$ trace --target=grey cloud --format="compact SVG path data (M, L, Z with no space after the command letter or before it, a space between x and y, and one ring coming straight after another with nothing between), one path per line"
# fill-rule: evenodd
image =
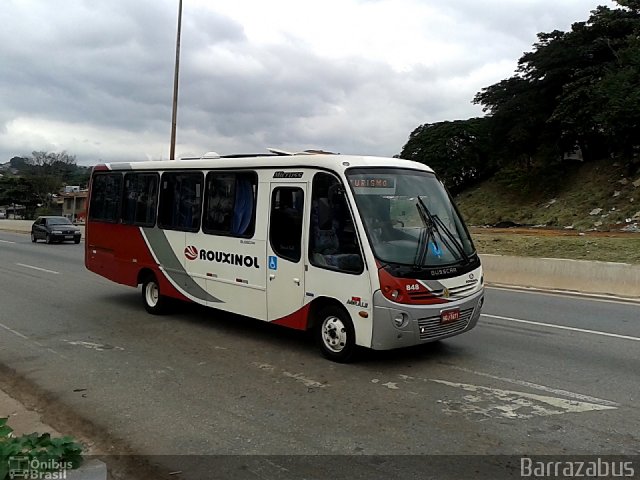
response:
M143 129L150 120L169 113L172 90L175 40L175 15L162 2L146 1L68 2L62 11L56 10L58 2L41 2L35 10L4 4L0 9L2 18L14 17L13 27L1 31L0 36L3 73L0 79L0 90L5 100L2 107L21 115L46 113L47 117L73 122L89 122L105 125L118 125L128 129ZM190 23L199 40L211 43L242 40L244 35L239 25L208 12L197 12Z
M391 155L399 152L411 131L421 123L480 115L480 111L469 103L476 91L463 82L489 61L515 60L534 41L536 32L528 34L537 15L554 15L542 8L495 0L480 4L470 0L458 0L440 7L454 17L457 28L442 24L438 37L459 46L465 54L431 65L401 72L365 56L332 60L313 53L310 47L292 37L284 45L258 45L250 43L241 25L229 18L184 4L178 126L178 153L200 153L211 148L227 154L236 151L261 151L267 146L294 148L325 148L342 152ZM63 3L44 0L26 3L4 0L0 4L0 18L13 18L0 32L0 163L13 156L54 147L35 131L31 140L7 137L7 126L16 117L39 118L64 124L90 127L105 134L98 139L78 137L73 144L61 146L85 163L100 157L106 161L166 156L171 116L177 2L166 0L112 0L108 2L69 0ZM504 15L507 8L520 9L516 17ZM119 132L119 141L108 139Z

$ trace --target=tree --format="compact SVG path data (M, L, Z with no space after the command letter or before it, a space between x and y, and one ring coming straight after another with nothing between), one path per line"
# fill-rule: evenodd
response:
M20 170L25 169L28 165L28 158L22 157L12 157L9 162L11 167L12 168L16 168L14 169Z
M37 207L37 199L33 193L33 188L30 182L24 178L20 177L11 177L7 178L0 178L0 205L11 205L16 204L25 206L27 211L27 216L34 212Z
M534 50L521 56L515 76L483 89L476 95L474 102L482 105L491 118L492 136L504 146L501 156L505 162L510 158L523 159L529 168L533 163L561 158L562 154L579 144L586 159L600 157L610 153L623 153L629 161L640 134L640 0L617 0L621 8L613 9L601 6L593 11L588 21L574 23L570 32L539 33Z
M427 165L434 169L449 189L455 192L477 182L483 178L492 167L489 162L489 144L486 118L474 118L472 119L421 125L413 131L399 156L405 159L413 160Z
M76 159L75 155L70 155L64 151L60 153L38 151L34 151L29 161L33 171L42 174L56 176L62 178L73 174L76 168Z

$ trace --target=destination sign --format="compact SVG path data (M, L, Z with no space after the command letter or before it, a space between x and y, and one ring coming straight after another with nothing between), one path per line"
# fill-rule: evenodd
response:
M396 178L389 176L374 176L368 175L366 176L353 176L349 178L349 181L354 190L358 194L362 194L391 195L395 194L396 186Z

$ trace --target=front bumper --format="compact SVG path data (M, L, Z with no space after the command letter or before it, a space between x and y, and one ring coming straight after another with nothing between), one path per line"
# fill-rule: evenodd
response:
M79 240L81 237L81 233L76 233L72 234L50 234L50 238L54 241L72 241Z
M475 327L480 316L482 304L484 300L484 287L470 296L444 304L428 305L410 305L395 303L384 297L380 291L375 292L373 300L374 307L373 318L373 328L371 348L377 350L386 350L416 345L431 342L463 333ZM460 309L460 318L453 322L445 324L440 323L441 312L456 308ZM398 328L392 319L401 312L409 318L406 325Z

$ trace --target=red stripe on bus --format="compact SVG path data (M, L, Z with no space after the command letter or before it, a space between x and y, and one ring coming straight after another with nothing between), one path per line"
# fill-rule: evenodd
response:
M308 320L309 314L310 304L305 305L305 306L293 313L284 317L282 317L271 322L275 324L292 328L300 330L306 330L308 325Z

